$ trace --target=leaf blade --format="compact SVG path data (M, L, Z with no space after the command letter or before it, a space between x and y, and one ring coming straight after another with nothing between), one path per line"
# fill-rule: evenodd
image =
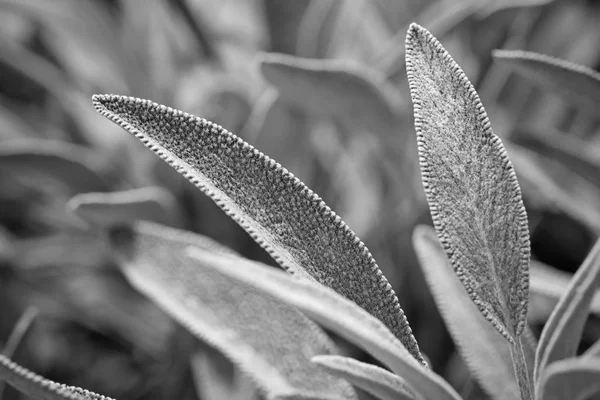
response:
M417 360L424 362L403 311L394 292L366 247L349 228L320 198L280 165L223 128L207 121L146 100L110 95L94 95L93 100L96 110L134 135L207 194L233 219L239 224L289 272L296 273L332 288L352 300L384 322ZM165 128L166 133L155 128Z
M540 399L547 400L559 400L563 399L582 400L590 398L591 395L597 394L600 390L600 358L586 358L578 357L555 362L547 367L541 376L540 389Z
M406 45L407 72L414 108L415 123L423 185L438 236L459 278L484 316L509 342L514 343L524 329L526 321L528 290L529 238L527 219L515 173L500 139L492 132L488 118L476 92L464 73L433 35L416 24L412 24L407 34Z

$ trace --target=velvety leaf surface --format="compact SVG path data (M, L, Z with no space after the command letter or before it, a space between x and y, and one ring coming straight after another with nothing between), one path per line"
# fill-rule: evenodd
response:
M596 106L600 101L600 74L590 68L564 60L538 53L518 50L494 50L493 56L519 73L539 84L544 88L555 90L564 94L575 101L596 111Z
M595 293L600 284L600 240L598 240L572 279L568 288L559 301L543 329L536 354L535 376L539 378L545 368L556 361L575 356L580 342L583 329L588 317L591 302Z
M434 229L424 225L416 226L413 236L413 244L429 287L432 292L435 301L461 355L465 361L470 371L487 393L494 399L519 399L519 385L515 377L509 344L486 320L479 312L453 271L446 255L438 240Z
M500 139L492 132L488 118L475 90L460 68L437 40L424 28L412 23L407 35L407 71L413 103L419 155L423 184L436 230L446 253L458 276L480 311L507 340L514 343L525 327L528 295L528 271L530 251L527 218L515 173Z
M389 137L396 134L398 123L394 101L383 84L383 79L374 72L357 66L348 66L348 62L338 62L330 60L308 59L281 54L265 54L260 63L260 69L265 79L278 89L280 95L283 100L314 115L335 118L351 129L359 129Z
M335 213L312 191L280 165L223 128L208 121L146 100L112 95L96 95L93 100L98 111L133 134L207 194L231 217L237 222L288 271L316 281L331 288L350 299L381 320L402 342L414 357L422 361L418 346L394 292L366 247Z
M159 187L146 187L117 192L79 194L70 200L69 206L85 220L98 226L109 227L120 225L126 225L137 220L145 220L176 227L182 224L176 200L170 192Z
M162 308L191 332L219 350L239 368L252 377L253 381L270 400L296 396L302 398L337 399L354 399L356 394L345 381L320 374L318 367L310 362L311 356L335 353L335 347L326 334L297 310L249 286L234 280L214 269L186 257L185 250L188 246L198 245L199 241L190 233L147 222L137 222L133 231L121 231L113 234L111 243L118 256L123 273L136 288L151 298ZM210 247L201 247L210 251Z
M422 396L415 396L413 391L409 386L404 379L384 369L371 364L364 363L351 358L339 356L316 356L311 360L320 366L331 375L345 379L357 387L366 391L383 400L407 400L422 399Z
M540 379L540 386L539 399L544 400L581 400L592 399L591 395L596 395L592 398L596 399L600 390L600 358L585 358L577 357L556 362L550 365L544 370Z
M436 374L417 362L395 336L377 319L347 299L330 289L309 281L297 279L282 272L258 263L245 259L219 258L203 250L191 248L188 252L190 256L232 278L248 284L297 308L320 325L362 348L403 378L418 392L426 398L439 399L460 399L460 397L449 384Z

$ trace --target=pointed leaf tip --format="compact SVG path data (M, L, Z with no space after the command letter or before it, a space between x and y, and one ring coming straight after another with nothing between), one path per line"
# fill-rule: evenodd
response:
M352 231L319 197L279 164L223 128L204 119L145 100L117 95L96 95L93 99L96 110L134 135L210 197L233 219L239 224L288 271L327 286L351 300L383 322L405 346L414 357L424 363L416 342L396 295L366 247Z
M489 120L475 90L464 73L435 37L425 29L413 23L408 30L406 41L406 60L408 80L414 107L414 118L423 184L437 234L459 278L474 302L486 318L509 342L514 343L525 327L528 301L528 271L530 252L527 218L515 172L500 139L492 132Z

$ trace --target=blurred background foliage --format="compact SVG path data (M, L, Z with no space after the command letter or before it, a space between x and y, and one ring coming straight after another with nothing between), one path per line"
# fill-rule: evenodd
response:
M250 258L275 264L247 235L205 196L129 135L94 112L90 99L93 93L114 93L146 98L217 122L281 163L319 194L351 227L367 245L395 289L420 344L435 369L463 393L479 392L454 348L428 292L410 244L414 224L430 222L417 165L411 102L404 70L404 39L408 23L416 21L438 37L476 86L497 134L502 137L517 171L529 215L533 258L567 274L577 269L600 230L600 118L597 105L573 103L517 75L491 57L493 48L532 50L600 69L600 1L472 0L93 0L0 0L0 345L18 362L51 379L93 390L120 399L202 399L202 383L215 372L189 366L193 352L219 358L128 285L117 269L101 235L70 214L65 204L74 194L154 187L171 203L175 217L168 223L209 236ZM313 74L286 75L269 78L268 57L263 51L316 59ZM359 85L326 74L329 68L355 71L380 86L392 115L389 123ZM548 315L549 299L532 298L530 321L538 333ZM590 320L583 345L600 335L598 319ZM340 341L344 351L366 361L368 357ZM10 387L0 393L6 400L22 398ZM233 373L223 359L221 374Z

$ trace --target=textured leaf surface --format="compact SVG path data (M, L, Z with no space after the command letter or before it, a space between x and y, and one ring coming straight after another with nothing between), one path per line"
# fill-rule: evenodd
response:
M333 344L322 330L295 309L246 285L232 279L216 270L185 256L185 248L200 244L191 233L146 222L138 222L130 236L113 234L112 244L119 257L124 274L136 288L151 298L162 308L191 332L219 350L244 372L253 378L254 382L269 399L297 396L303 398L340 399L355 398L352 388L342 380L320 374L318 367L309 362L312 356L322 354L332 354L335 350Z
M332 375L345 379L357 387L366 391L383 400L412 400L422 398L414 395L414 391L409 386L404 379L382 368L369 364L361 362L351 358L339 356L316 356L311 360L320 366Z
M176 200L170 192L159 187L146 187L117 192L79 194L70 200L69 205L73 210L85 220L98 226L109 227L127 225L137 220L145 220L176 227L182 224L181 217L178 210Z
M10 360L10 359L0 354L0 380L3 380L24 394L33 398L41 400L114 400L109 397L97 394L80 388L57 383L42 377Z
M394 372L403 378L418 392L426 398L439 399L460 399L459 395L439 376L417 362L395 336L378 320L352 302L329 289L309 281L297 279L282 272L258 263L245 259L234 260L238 268L232 268L232 260L224 258L219 259L212 257L211 267L232 278L248 284L297 308L316 322L367 351L374 357L386 365ZM206 251L190 249L189 255L207 264Z
M596 291L600 284L600 241L599 239L575 274L567 290L558 303L545 325L540 338L536 355L535 376L539 377L543 370L556 361L575 356L581 337L585 323L588 317L591 302Z
M542 54L518 50L494 50L493 56L519 73L539 84L544 88L555 90L564 94L586 106L590 106L592 110L597 111L597 106L600 102L600 73L581 65Z
M397 135L396 129L398 125L394 102L383 84L383 78L364 68L351 67L344 63L328 60L308 59L279 54L265 54L260 63L261 71L265 79L277 88L282 99L287 102L314 115L334 118L350 128L357 128L386 136Z
M435 301L461 355L465 361L470 371L480 384L493 399L514 399L519 398L519 385L515 377L509 344L486 320L478 311L456 276L440 243L433 228L422 225L416 227L413 236L413 243L427 282Z
M437 40L424 28L412 23L407 35L407 71L413 103L419 155L423 184L436 230L446 253L458 276L480 311L507 340L514 343L525 327L528 295L528 271L530 251L527 218L516 176L500 139L492 132L488 118L475 90L461 69Z
M540 384L540 393L539 398L543 400L584 400L592 398L589 396L596 395L592 399L596 399L600 390L600 358L583 358L579 357L556 362L550 365L542 374Z
M281 166L221 127L205 120L146 100L110 95L96 95L93 101L99 112L133 134L211 197L231 217L237 222L288 271L313 279L347 297L381 320L402 342L413 356L422 361L418 346L394 292L366 247L335 213L313 192Z

